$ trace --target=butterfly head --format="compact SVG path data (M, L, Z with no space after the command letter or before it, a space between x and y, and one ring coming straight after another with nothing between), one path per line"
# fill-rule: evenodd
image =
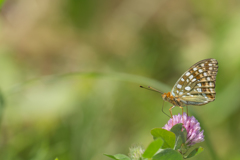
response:
M162 96L163 100L168 101L168 100L170 97L170 92L166 93L163 93Z

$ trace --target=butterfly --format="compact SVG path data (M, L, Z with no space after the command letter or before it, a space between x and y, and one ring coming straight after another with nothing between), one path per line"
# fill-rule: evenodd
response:
M198 62L191 66L178 80L175 84L170 92L166 93L164 93L155 89L151 87L146 88L142 86L139 87L143 88L153 90L161 93L162 95L163 100L169 102L174 105L169 109L172 119L172 109L176 106L180 107L182 110L182 114L183 112L183 108L184 106L188 107L190 105L199 106L204 105L215 100L215 94L216 96L215 87L216 77L218 70L218 63L216 59L209 58L211 59L205 59ZM162 109L163 113L167 114L163 111L163 107Z

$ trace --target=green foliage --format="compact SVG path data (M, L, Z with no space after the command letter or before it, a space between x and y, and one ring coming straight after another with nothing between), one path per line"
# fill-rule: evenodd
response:
M189 152L191 153L184 158L190 158L199 154L200 153L205 149L201 147L199 147L195 149L191 152Z
M151 142L147 148L142 156L145 158L149 158L153 157L156 152L161 148L164 142L161 138L158 138L156 139L152 142Z
M175 150L171 149L164 149L162 150L158 153L152 157L152 160L182 160L183 158L181 154Z
M176 137L174 133L161 128L155 128L151 130L151 133L154 139L158 138L162 138L164 141L164 143L162 147L163 149L168 148L173 148L176 140Z
M171 129L170 131L174 133L176 136L176 140L174 148L175 150L180 149L183 144L185 144L187 136L187 132L185 128L182 126L184 124L180 123L175 125L171 128Z
M106 156L113 159L118 160L131 160L129 157L123 154L119 154L113 155L103 154Z
M184 156L185 159L190 158L197 155L203 151L203 148L201 147L194 149L190 154L186 155L187 151L188 151L189 147L187 147L185 143L187 138L187 134L186 130L181 123L174 125L170 131L160 128L155 128L151 130L151 134L153 135L154 141L149 144L145 151L141 156L143 158L152 158L152 160L182 160ZM104 154L107 156L114 159L121 158L130 158L128 157L120 154L120 156L118 155L108 155Z

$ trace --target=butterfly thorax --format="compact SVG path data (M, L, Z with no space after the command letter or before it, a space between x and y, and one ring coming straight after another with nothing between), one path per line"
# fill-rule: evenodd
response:
M174 97L173 94L172 96L170 92L166 93L163 93L162 96L163 100L164 100L171 103L175 106L183 106L186 105L182 102L181 101L178 97Z

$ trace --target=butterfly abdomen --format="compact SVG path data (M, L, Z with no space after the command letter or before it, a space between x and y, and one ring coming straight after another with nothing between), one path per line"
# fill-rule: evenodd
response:
M171 103L175 106L184 106L186 105L182 102L181 101L179 98L175 97L174 96L170 94L170 92L166 93L163 93L162 96L163 100L164 100Z

